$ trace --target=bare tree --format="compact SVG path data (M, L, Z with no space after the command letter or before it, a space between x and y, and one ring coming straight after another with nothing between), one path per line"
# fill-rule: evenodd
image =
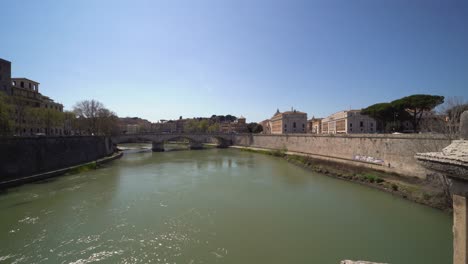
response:
M109 135L114 132L114 131L117 126L117 117L115 113L104 107L104 106L101 102L94 100L84 100L84 101L77 102L73 108L73 111L77 117L76 121L77 125L76 129L82 134L99 135Z
M432 114L425 117L423 122L421 126L423 129L423 131L430 132L434 132L442 135L446 137L447 139L452 140L458 139L459 135L460 116L464 111L468 110L468 101L466 101L460 97L451 97L446 100L445 103L438 108L437 111L432 112Z

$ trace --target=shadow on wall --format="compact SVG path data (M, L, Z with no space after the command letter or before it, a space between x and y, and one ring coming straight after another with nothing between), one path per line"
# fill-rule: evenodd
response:
M114 152L114 147L109 137L83 136L85 137L49 137L15 138L0 138L0 180L4 180L17 178L55 170L92 161L110 155Z

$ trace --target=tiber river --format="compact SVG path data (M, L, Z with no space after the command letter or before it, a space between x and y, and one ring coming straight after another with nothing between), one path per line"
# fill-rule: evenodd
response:
M112 162L97 170L56 178L49 181L22 186L0 194L0 263L181 263L185 264L208 263L267 263L282 263L337 264L344 259L365 260L401 264L446 264L452 262L452 235L450 214L416 204L370 188L310 172L278 158L231 149L211 149L196 151L177 151L160 153L128 151L122 159Z

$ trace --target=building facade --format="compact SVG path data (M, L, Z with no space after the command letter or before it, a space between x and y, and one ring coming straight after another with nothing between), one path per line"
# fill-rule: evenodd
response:
M322 119L324 118L313 118L307 121L307 133L315 134L319 134L322 133Z
M46 113L48 117L43 117L40 123L35 115L37 115L38 111L34 114L32 114L33 110L42 109L47 109L54 110L57 112L63 112L63 105L55 102L50 98L41 94L39 91L39 83L35 81L25 78L11 78L11 62L1 59L0 60L0 91L6 94L10 103L14 106L14 110L12 118L14 122L14 134L18 136L23 136L43 134L50 135L64 135L71 131L66 131L63 120L60 124L56 121L61 118L59 118L52 120L53 113L49 112Z
M281 112L278 110L269 120L265 120L261 122L264 129L264 133L275 134L301 133L306 133L307 115L306 113L302 112L292 109L291 111Z
M321 133L328 134L345 134L368 133L376 133L376 121L372 118L366 115L362 115L360 110L351 110L347 111L341 111L333 114L321 120L322 129Z
M236 120L232 122L226 121L228 122L222 122L219 124L220 130L219 132L222 133L244 133L248 131L246 122L246 118L241 116L241 117Z
M263 130L261 133L264 134L271 134L271 127L270 120L268 119L261 121L260 124L262 126Z
M0 58L0 90L9 95L11 95L11 62L4 60Z

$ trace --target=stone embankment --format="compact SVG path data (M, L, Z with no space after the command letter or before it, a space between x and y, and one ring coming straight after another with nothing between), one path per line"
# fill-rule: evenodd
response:
M15 179L0 181L0 189L3 189L18 186L24 184L42 180L59 176L64 174L82 172L93 169L97 169L101 165L119 158L122 157L123 153L119 151L114 153L111 155L97 160L74 166L72 166L52 171L50 171L29 176L21 177Z
M9 186L38 179L54 176L70 168L90 162L103 162L114 157L116 149L109 137L87 136L73 137L8 137L0 138L0 182L5 182L4 186Z
M238 134L233 137L233 145L274 150L285 150L308 155L317 159L325 160L383 171L392 173L396 173L404 177L417 177L421 179L426 179L431 172L416 161L414 154L424 152L438 152L450 144L450 140L443 136L416 134L401 134L397 135L381 134L332 135L291 134L287 135Z

